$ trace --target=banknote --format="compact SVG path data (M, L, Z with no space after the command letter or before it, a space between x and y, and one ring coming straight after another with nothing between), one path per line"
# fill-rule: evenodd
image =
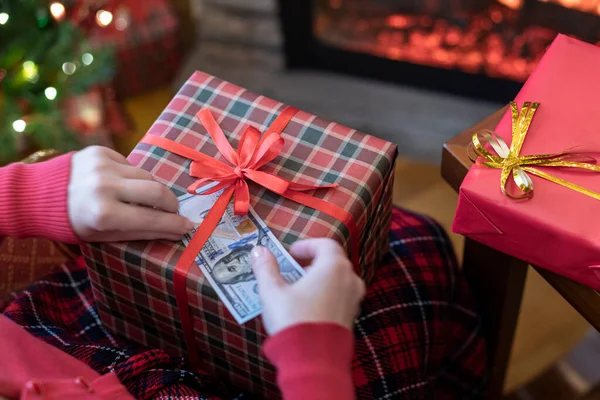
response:
M272 252L278 261L281 273L285 280L291 283L300 279L303 274L303 269L290 255L251 207L247 216L235 216L232 201L228 206L222 219L196 258L196 263L237 322L241 324L259 315L262 311L257 284L251 266L251 251L257 245L265 246ZM179 198L180 204L179 213L192 221L196 230L223 191L205 195L185 195ZM195 230L184 237L184 243L188 245Z

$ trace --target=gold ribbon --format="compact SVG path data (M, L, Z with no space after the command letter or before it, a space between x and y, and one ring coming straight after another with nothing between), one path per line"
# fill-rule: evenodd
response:
M565 180L549 174L535 167L563 167L584 169L595 172L600 172L600 166L590 163L573 160L582 158L595 159L580 154L570 153L566 150L560 153L521 156L519 154L535 113L540 103L525 102L520 111L515 102L510 102L512 117L512 140L510 148L502 138L492 131L487 130L474 133L472 139L473 149L478 156L486 160L482 164L490 168L501 169L501 177L500 184L502 193L510 198L517 199L527 198L533 196L534 186L529 174L531 174L568 188L598 200L600 200L600 194ZM522 193L514 196L505 189L510 175ZM494 154L485 148L488 143L493 150Z

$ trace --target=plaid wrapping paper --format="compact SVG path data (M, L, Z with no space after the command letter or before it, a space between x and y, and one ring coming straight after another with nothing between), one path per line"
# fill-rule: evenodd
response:
M425 217L399 209L393 209L392 230L388 233L391 247L369 287L355 326L355 355L352 364L352 372L358 398L383 400L422 399L452 400L481 398L485 380L486 351L479 317L475 312L469 289L455 262L451 244L440 226ZM156 349L143 348L110 333L100 322L88 277L82 265L70 262L57 272L37 282L15 297L4 314L35 336L79 359L102 374L113 371L136 398L164 400L173 399L234 399L241 400L254 398L203 371L192 372L185 369L183 360Z
M91 41L94 46L102 47L107 46L112 47L116 50L117 73L114 79L114 89L119 98L130 97L141 93L170 83L174 77L183 58L182 44L179 37L179 22L175 13L167 0L148 0L144 2L137 0L125 0L118 2L118 9L126 9L130 16L126 27L120 31L117 12L113 21L107 28L94 29Z
M313 195L342 206L355 217L359 229L361 266L365 279L372 278L388 246L387 237L391 215L391 192L396 152L395 145L337 124L324 121L308 113L299 112L284 130L285 143L282 154L262 169L300 183L339 183L340 187L334 190L316 190ZM185 355L184 341L173 289L174 268L183 250L182 243L158 242L90 245L83 248L102 320L111 329L147 346L160 348L176 355ZM222 303L198 267L192 267L187 280L188 295L197 343L205 368L239 387L265 395L277 393L274 368L263 358L260 350L265 334L259 317L239 326ZM249 122L263 132L285 106L278 102L253 93L209 75L196 72L186 83L150 129L149 134L162 136L199 150L208 155L223 160L210 138L195 116L201 108L208 107L234 147ZM342 223L329 216L267 191L249 182L252 206L284 246L306 237L332 237L346 245L350 233ZM189 160L148 144L139 144L128 158L132 163L150 172L179 196L195 180L188 175Z

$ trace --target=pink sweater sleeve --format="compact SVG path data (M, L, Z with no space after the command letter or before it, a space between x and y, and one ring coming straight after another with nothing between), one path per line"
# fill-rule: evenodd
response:
M280 332L268 339L264 346L264 352L277 369L277 377L278 385L283 395L284 400L328 400L332 399L343 400L355 399L355 393L351 375L351 364L353 353L353 336L350 330L337 324L313 323L306 323L293 326Z
M33 164L14 163L0 169L0 236L31 237L37 237L50 239L67 243L79 243L69 221L67 205L68 185L70 176L71 160L74 153L70 153L45 162Z

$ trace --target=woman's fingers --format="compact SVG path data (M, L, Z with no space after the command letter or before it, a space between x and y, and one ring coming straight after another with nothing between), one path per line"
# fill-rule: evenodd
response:
M142 206L138 206L122 204L122 217L129 229L135 231L149 230L157 232L163 232L169 234L181 235L189 232L195 227L189 219L177 214L154 209Z
M290 254L301 263L310 263L314 265L320 263L321 259L334 257L337 256L346 256L342 247L332 239L326 238L316 238L312 239L308 239L295 242L290 249Z
M129 165L121 164L117 164L119 165L115 165L117 173L123 178L127 179L142 180L155 181L155 180L151 173L147 171L140 168Z
M179 203L177 198L166 186L155 181L130 179L125 179L120 181L118 189L118 200L128 203L138 204L159 209L172 213L177 213L179 209Z
M178 199L167 187L155 181L150 173L132 166L125 157L112 150L96 146L85 149L73 155L68 193L68 206L69 218L76 234L84 241L145 240L162 239L178 240L193 229L193 224L188 219L177 214L179 207Z
M93 218L91 225L95 231L106 232L126 232L143 231L160 232L167 235L182 235L189 232L193 229L193 223L183 216L173 213L138 205L115 202L107 205L103 205Z
M89 156L90 159L94 159L98 160L105 159L109 159L117 163L127 165L131 165L123 155L114 150L101 146L90 146L84 150Z
M98 232L91 236L95 236L89 241L116 242L128 241L147 240L163 240L178 241L182 240L183 236L182 234L171 234L163 232L147 231L143 230L141 231L120 231Z
M287 283L281 274L277 260L267 248L263 246L256 246L252 251L251 255L252 263L252 268L259 287L259 295L263 300L273 296L275 291L280 288L287 286Z

